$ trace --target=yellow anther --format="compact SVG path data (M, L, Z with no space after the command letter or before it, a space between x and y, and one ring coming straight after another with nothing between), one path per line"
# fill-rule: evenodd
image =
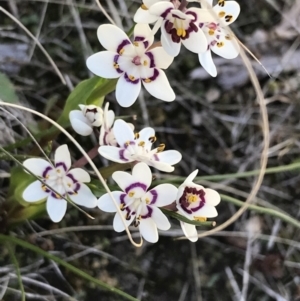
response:
M120 49L119 53L121 56L124 52L125 51L123 47L122 49Z
M120 205L120 210L123 210L125 206L122 202Z
M58 172L56 173L61 173L60 169L55 170Z
M150 204L150 199L146 198L145 200L146 204Z
M61 199L61 196L59 194L55 194L55 196L57 199Z
M130 191L128 194L129 197L133 197L135 193L136 192Z
M225 38L225 39L230 40L231 40L231 39L230 35L226 35Z
M194 220L197 221L202 222L206 222L207 220L207 218L205 217L200 217L194 216Z
M224 17L226 13L224 11L220 11L218 15L220 18Z
M136 78L132 75L129 75L128 78L132 81L136 80L134 79Z
M224 7L225 5L225 1L223 0L219 0L218 3L219 6Z
M224 46L224 42L218 42L217 45L219 48L223 47Z
M157 147L157 152L162 152L165 148L165 144L160 144L158 148Z
M145 79L144 80L145 83L150 83L152 80L148 78L147 78Z
M66 185L69 187L71 187L71 184L69 183Z
M42 184L42 186L41 186L43 191L46 191L47 189L46 185Z
M119 68L119 63L118 65L115 61L114 63L113 66L116 70L117 69Z
M198 196L193 194L191 194L187 196L187 200L189 203L193 203L197 201L198 201Z
M144 147L145 146L145 142L144 141L140 141L138 144L138 146Z
M180 36L184 38L186 35L186 30L182 28L178 28L176 32L179 37L180 37Z
M124 145L129 146L130 145L130 141L128 141L124 143L126 144Z
M149 137L149 141L152 143L153 143L158 139L154 136L150 136L152 137Z
M143 63L144 66L147 66L148 64L147 60L144 60Z
M136 41L135 42L134 40L133 45L137 47L139 46L139 43Z
M214 35L215 31L216 30L210 29L209 28L208 34L210 35Z
M135 139L139 139L140 135L138 132L134 134Z
M141 7L141 9L146 10L148 10L147 6L144 4L142 4Z
M225 21L228 22L230 22L232 20L233 16L231 15L226 15L225 17Z

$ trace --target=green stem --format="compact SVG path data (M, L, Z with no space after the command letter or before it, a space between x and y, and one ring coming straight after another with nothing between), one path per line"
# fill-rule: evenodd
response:
M286 214L279 211L273 210L275 209L261 207L256 205L251 205L252 204L248 205L248 207L249 209L257 212L262 214L266 214L280 219L298 228L300 228L300 222ZM242 207L245 203L234 198L226 195L220 194L222 199L222 200L227 201L236 205L240 207Z
M91 282L95 284L99 287L106 290L119 295L128 300L135 301L139 301L139 300L128 294L116 288L112 287L105 283L93 277L79 269L68 263L65 260L51 254L27 242L22 240L15 237L0 234L0 242L9 242L23 247L43 256L44 257L54 261L58 264L64 267L70 271L86 280Z
M10 255L12 261L15 266L16 273L18 282L20 287L21 295L21 301L26 301L26 296L23 284L20 270L18 262L14 254L15 254L15 251L14 251L11 243L7 242L6 244L9 251Z

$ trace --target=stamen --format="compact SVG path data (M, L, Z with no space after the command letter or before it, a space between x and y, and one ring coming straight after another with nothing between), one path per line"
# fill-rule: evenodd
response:
M216 30L210 29L209 28L208 34L210 35L214 35L215 31Z
M220 7L224 7L225 3L225 0L219 0L218 3L218 4Z
M137 47L139 46L139 43L136 41L135 42L134 40L133 45Z
M154 136L151 136L151 138L150 136L148 140L152 143L153 143L158 139Z
M218 42L217 45L219 48L223 47L224 46L224 42Z
M230 35L226 35L225 38L225 39L230 40L231 40L231 39Z
M115 62L114 61L113 66L115 69L119 69L119 64Z
M148 198L145 199L146 204L150 204L150 199Z
M139 146L144 147L145 146L145 142L144 141L140 141L138 145Z
M158 148L157 147L157 152L162 152L165 148L165 144L160 144Z
M207 221L207 218L205 217L200 217L194 216L194 220L201 222L203 222Z
M220 18L224 17L226 13L224 11L220 11L218 15L219 15Z
M148 78L147 78L145 79L144 80L145 83L150 83L152 80Z
M128 194L129 197L133 197L135 194L136 193L132 191L131 190Z
M141 9L146 10L148 10L147 6L143 3L141 6Z
M123 47L122 49L120 49L119 53L121 56L124 52L125 51Z
M225 17L225 21L228 22L230 22L232 20L233 16L231 15L226 15Z
M132 75L129 75L128 78L132 81L136 80L134 79L136 78Z
M134 134L134 137L135 139L139 139L140 138L140 134L138 132Z

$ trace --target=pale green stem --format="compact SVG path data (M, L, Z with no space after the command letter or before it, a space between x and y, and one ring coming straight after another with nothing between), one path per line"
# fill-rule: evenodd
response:
M266 214L280 219L298 228L300 228L300 222L286 214L283 213L270 208L266 208L255 205L249 205L248 208L249 209L257 212L262 214ZM222 199L223 200L234 204L240 207L242 207L245 203L234 198L226 195L220 194Z
M15 253L12 246L11 242L7 242L6 245L9 251L10 255L12 261L15 266L15 268L16 274L20 289L21 293L21 301L26 301L26 296L23 284L20 270L18 262L16 256L15 258Z
M101 281L93 277L79 269L68 263L64 260L37 247L27 242L22 240L15 237L0 234L0 242L7 242L16 244L32 251L42 256L51 260L64 267L70 271L86 280L95 284L99 287L106 290L119 295L128 300L135 301L139 301L139 300L128 294Z

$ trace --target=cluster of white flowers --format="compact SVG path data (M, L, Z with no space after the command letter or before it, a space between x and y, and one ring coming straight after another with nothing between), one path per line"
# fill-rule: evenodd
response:
M198 55L200 63L211 76L215 77L218 73L212 59L212 52L226 59L233 59L239 55L239 44L228 28L231 23L235 21L241 10L237 2L220 0L213 6L213 0L144 0L134 16L135 25L132 40L117 26L106 24L99 27L97 33L101 45L106 49L89 57L86 62L88 69L98 76L109 79L118 78L116 89L116 101L123 107L129 107L136 101L142 86L154 97L169 102L175 100L176 96L168 80L164 70L168 68L179 53L182 44L189 50ZM115 115L107 103L103 109L94 105L79 105L80 110L71 111L69 116L72 127L78 134L86 136L96 132L99 137L99 154L109 160L120 163L132 163L132 174L121 171L114 172L112 177L122 190L112 192L124 217L116 213L113 223L114 229L119 233L132 224L139 228L141 236L149 242L158 242L158 230L168 230L171 225L167 218L159 208L173 204L179 214L191 221L201 221L218 216L215 207L220 201L220 195L215 191L192 182L199 171L193 171L178 188L171 184L161 184L149 190L152 180L152 174L149 166L165 172L173 172L174 166L183 158L177 150L164 150L164 143L152 149L152 146L156 141L154 128L148 127L135 134L133 125L120 119L115 121ZM77 204L90 208L97 206L105 212L118 212L109 194L104 194L97 200L85 183L90 181L90 174L79 168L70 170L71 162L67 146L63 145L56 150L54 164L41 159L28 159L23 165L39 178L25 189L22 197L29 202L36 202L47 198L47 210L51 219L56 222L60 221L66 212L66 197ZM192 223L180 222L183 231L189 240L195 242L198 238L196 228ZM153 42L159 29L161 34L159 42ZM190 6L190 2L196 2L196 5ZM92 129L99 126L101 131Z

